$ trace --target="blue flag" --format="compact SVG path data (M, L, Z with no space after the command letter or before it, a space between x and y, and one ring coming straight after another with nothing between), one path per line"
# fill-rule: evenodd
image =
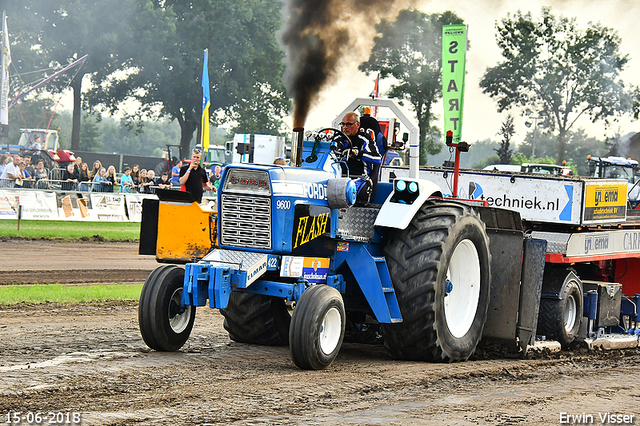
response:
M208 66L207 64L208 60L208 49L204 49L204 59L202 79L202 89L203 93L202 106L201 129L201 145L203 149L203 154L202 158L206 160L209 144L209 119L210 97Z

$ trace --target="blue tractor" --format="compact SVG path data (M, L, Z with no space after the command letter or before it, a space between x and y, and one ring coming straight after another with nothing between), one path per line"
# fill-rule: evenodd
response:
M346 336L374 331L394 358L443 362L462 361L471 357L483 335L525 349L533 343L546 246L524 236L518 213L489 207L476 201L443 199L441 189L431 182L417 178L418 146L414 139L409 147L412 177L374 183L375 195L368 205L356 205L355 186L346 169L346 159L336 143L342 132L330 127L307 135L306 141L300 128L294 131L291 166L248 164L228 165L224 170L218 192L218 212L202 212L208 218L196 222L211 247L194 251L193 259L182 258L185 268L174 264L160 266L149 275L143 287L139 308L139 325L145 343L154 350L175 351L182 347L191 333L197 307L208 306L219 309L224 317L224 326L233 341L264 345L289 345L293 363L303 369L324 369L334 361ZM179 199L178 191L160 191L158 200L145 200L140 253L153 255L162 252L159 231L163 207L192 201ZM390 107L402 114L392 101L363 99L363 104ZM179 221L170 220L174 236Z

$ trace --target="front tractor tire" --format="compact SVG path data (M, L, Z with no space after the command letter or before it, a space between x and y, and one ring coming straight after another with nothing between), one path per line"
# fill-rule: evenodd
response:
M449 202L427 201L416 214L407 228L393 232L385 249L385 255L403 319L403 323L382 325L381 330L387 350L396 359L450 362L467 360L474 352L481 338L489 304L491 279L489 242L484 225L476 211L466 205Z
M150 348L160 351L176 351L182 347L189 337L195 320L196 307L188 305L181 305L181 301L184 279L184 269L174 265L164 265L155 269L147 278L143 286L139 304L138 315L140 331L144 341Z
M290 329L290 351L292 359L295 365L302 369L309 370L318 370L326 368L334 361L338 354L344 338L346 319L344 303L340 292L334 288L323 284L317 284L310 287L304 291L293 312Z
M231 339L237 342L269 346L286 346L289 342L289 329L291 316L283 299L274 297L250 293L232 292L227 307L219 311L224 317L224 327L227 331Z

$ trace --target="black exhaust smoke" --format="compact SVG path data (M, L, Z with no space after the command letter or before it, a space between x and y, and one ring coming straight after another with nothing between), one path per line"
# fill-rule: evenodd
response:
M368 52L360 48L364 41L370 50L371 44L367 44L366 40L372 40L375 33L375 25L383 19L394 19L400 9L411 6L416 1L408 0L288 0L284 18L286 25L280 34L280 38L286 49L288 57L287 71L285 77L285 83L289 92L293 99L293 127L303 127L313 101L336 73L338 65L346 53L350 53L350 60L366 61Z

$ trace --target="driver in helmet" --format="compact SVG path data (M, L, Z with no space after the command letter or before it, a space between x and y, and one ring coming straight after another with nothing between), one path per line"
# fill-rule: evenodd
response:
M349 170L349 176L355 180L356 186L358 192L357 201L363 204L368 204L372 196L373 186L370 175L376 166L380 164L382 159L375 143L370 136L360 129L360 122L357 113L353 112L348 112L344 116L340 125L340 130L349 138L350 144L346 141L342 141L345 157L348 153L347 165Z

